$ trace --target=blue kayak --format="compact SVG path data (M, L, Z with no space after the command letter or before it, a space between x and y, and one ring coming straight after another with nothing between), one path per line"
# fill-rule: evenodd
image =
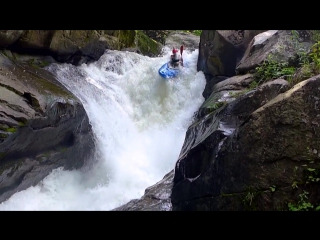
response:
M170 66L169 62L168 62L163 65L162 65L158 71L160 75L160 76L167 79L176 77L179 73L180 71L179 67L173 68L175 67Z

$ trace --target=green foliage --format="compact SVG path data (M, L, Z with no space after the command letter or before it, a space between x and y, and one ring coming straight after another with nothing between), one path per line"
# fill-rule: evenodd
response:
M12 127L5 129L6 132L10 132L13 133L17 131L17 128L13 127Z
M320 41L320 30L310 30L311 34L311 39L313 42L317 42Z
M18 123L20 127L26 126L26 121L19 121Z
M298 203L294 204L295 203L288 203L288 205L289 211L308 211L314 207L311 203L306 201L308 199L307 195L310 193L304 190L303 193L299 194L299 199Z
M141 35L142 31L140 30L120 30L118 33L119 44L119 48L130 47L136 46L135 45L135 39L137 35Z
M312 46L310 54L309 54L311 58L311 60L314 64L314 69L318 74L320 71L320 41L317 42Z
M260 66L256 67L255 82L257 83L252 83L251 87L255 87L267 81L272 80L278 78L282 78L287 79L291 86L320 73L320 30L310 30L311 34L311 40L314 42L309 53L304 50L300 42L300 39L298 30L292 30L291 40L296 52L297 59L298 63L294 66L289 66L289 63L285 62L278 62L272 59L271 55L268 56L267 60L263 62Z
M270 188L271 192L275 192L276 188L275 184L274 186L273 184Z
M292 85L311 77L320 73L320 31L318 30L311 30L311 39L314 43L311 48L311 50L309 53L302 49L299 42L297 30L292 30L293 34L293 40L296 46L298 62L300 67L299 70L290 83Z
M6 138L7 136L7 134L1 133L0 134L0 138Z
M242 95L246 93L247 92L249 91L247 90L242 90L244 91L234 92L228 92L229 96L232 98L237 98L237 97Z
M193 33L195 35L200 36L202 32L202 30L193 30L192 34Z
M252 192L248 192L243 201L246 202L250 207L251 205L253 200L255 196L256 195Z
M295 52L296 50L296 54L298 57L299 63L304 63L302 64L310 63L310 58L308 54L305 50L300 42L300 39L299 34L297 30L292 30L292 35L291 39L294 46Z
M9 58L9 57L6 51L1 51L1 54L8 58Z
M210 112L212 112L218 109L227 103L225 102L216 102L212 104L211 104L208 106L206 107L212 111Z
M288 79L286 78L292 77L296 70L293 66L289 66L287 62L278 62L274 60L273 60L271 55L269 55L267 60L263 62L264 63L256 68L256 73L255 78L259 80L259 82L257 83L269 81L270 80L279 78L283 78Z
M39 67L42 68L43 68L49 65L50 63L46 61L42 61L39 63Z
M291 35L292 33L291 38L293 45L294 43L294 47L297 51L298 50L300 46L299 39L300 41L299 36L299 34L297 30L291 30Z
M27 61L28 64L36 68L43 68L49 65L50 63L46 61L42 61L33 59L31 59Z
M203 30L183 30L183 31L194 34L194 35L199 36L201 35L202 31Z
M294 181L291 186L292 186L293 189L298 188L298 182L296 181Z
M320 180L320 174L319 169L311 168L310 167L305 169L305 179L306 183L317 182L319 182Z
M249 90L251 90L257 87L258 86L258 82L254 81L252 81L249 85Z
M308 53L304 51L298 51L297 54L299 63L302 65L309 64L311 61L310 57Z
M143 31L139 30L137 30L136 35L137 42L136 43L140 50L143 54L153 55L157 55L159 51L160 46L156 41L151 38L148 37ZM134 42L131 44L135 44Z
M263 191L257 191L259 190L252 188L254 187L248 187L243 199L242 199L245 209L249 211L254 211L258 210L258 201L259 195L261 198L261 193L262 195Z
M303 189L303 193L299 194L299 199L297 203L292 202L288 203L288 204L289 211L306 211L313 210L318 211L320 210L320 206L315 207L308 201L308 196L306 196L310 193L304 190ZM293 182L292 187L294 189L298 189L298 185L316 183L320 182L320 169L316 168L308 167L307 163L302 165L303 168L304 166L304 180L300 183L296 181ZM299 167L295 167L295 173L298 168ZM314 161L310 161L311 164Z

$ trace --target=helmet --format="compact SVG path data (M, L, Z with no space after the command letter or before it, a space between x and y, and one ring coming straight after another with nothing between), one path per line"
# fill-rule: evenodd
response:
M178 50L174 48L173 47L172 53L174 53L178 52Z

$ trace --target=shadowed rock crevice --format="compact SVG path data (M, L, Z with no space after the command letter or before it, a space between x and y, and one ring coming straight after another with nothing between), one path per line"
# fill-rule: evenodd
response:
M22 96L26 99L27 103L31 105L34 108L38 108L40 107L39 103L36 98L32 97L31 93L27 92L24 92Z

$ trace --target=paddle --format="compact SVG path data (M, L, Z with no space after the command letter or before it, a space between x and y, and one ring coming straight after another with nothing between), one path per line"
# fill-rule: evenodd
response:
M181 45L180 49L181 59L181 63L183 67L183 60L182 56L183 50L183 45Z

